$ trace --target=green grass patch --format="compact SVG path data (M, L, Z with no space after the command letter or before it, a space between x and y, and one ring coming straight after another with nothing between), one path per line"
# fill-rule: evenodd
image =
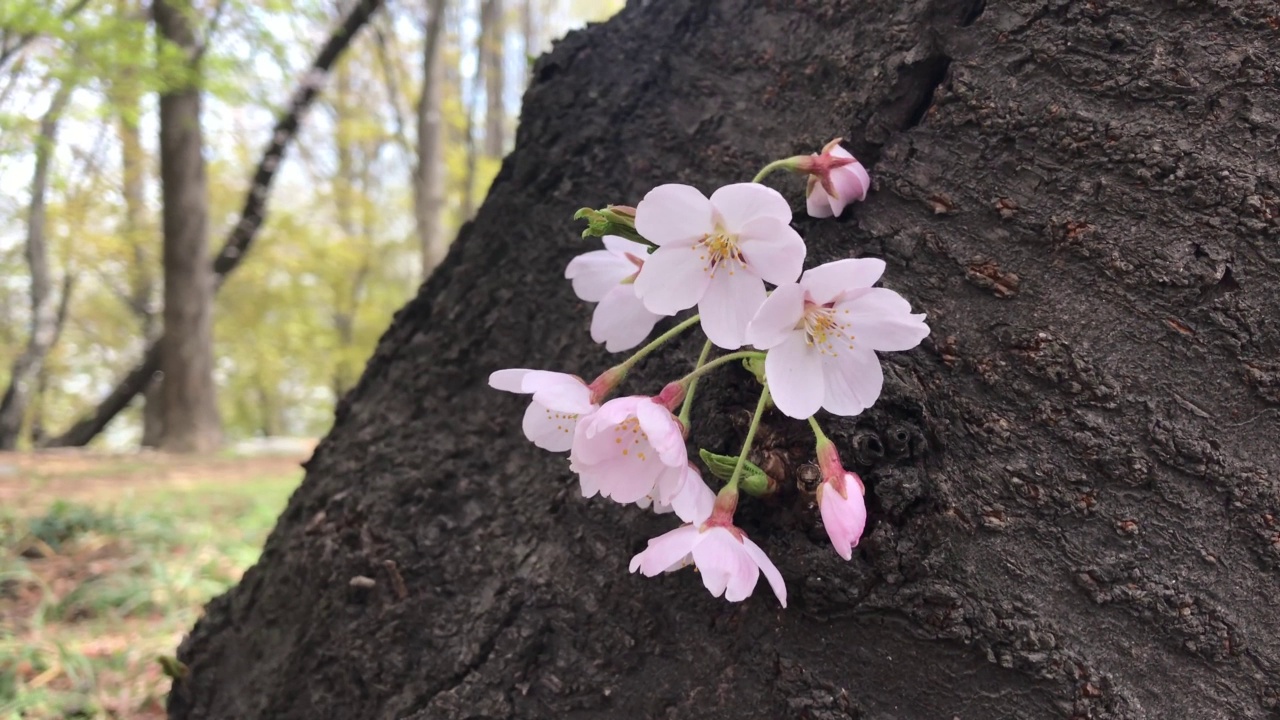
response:
M83 502L55 502L31 516L0 511L0 720L51 720L55 718L163 718L163 699L169 685L156 658L172 653L207 601L232 587L258 556L263 542L302 476L300 471L282 476L187 481L176 487L150 485L131 491L126 481L112 496Z

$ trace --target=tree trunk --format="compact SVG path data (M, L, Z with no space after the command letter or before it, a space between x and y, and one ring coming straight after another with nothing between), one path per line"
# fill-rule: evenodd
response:
M31 277L30 294L30 330L25 348L14 360L10 370L9 383L0 401L0 450L15 450L21 435L28 406L46 356L53 345L60 326L49 261L46 234L46 198L52 162L56 147L59 122L74 90L72 82L64 81L56 90L45 113L41 119L36 145L27 222L27 235L24 251Z
M422 259L422 275L425 279L443 259L449 244L442 225L445 196L445 180L443 154L443 88L444 78L441 57L441 51L446 4L445 0L431 0L425 29L422 74L422 87L417 107L417 162L414 174L414 198L415 218Z
M505 77L505 14L502 0L484 0L481 8L480 29L481 33L479 63L484 78L486 100L484 154L491 158L502 158L505 148L506 113L504 101Z
M163 205L164 335L160 343L161 394L164 420L160 448L173 452L210 452L221 446L222 434L214 380L213 319L214 275L208 263L208 190L200 122L201 92L195 83L162 93L159 106L161 184ZM158 36L188 54L194 62L199 48L191 24L193 11L186 0L154 0L152 8Z
M721 718L1275 720L1280 716L1280 542L1280 362L1280 159L1280 52L1267 3L1239 0L1198 3L1031 0L905 0L893 4L670 0L633 4L607 24L567 36L539 65L518 140L481 211L416 298L396 316L254 566L235 589L213 602L178 652L189 670L169 698L174 720L329 718ZM691 181L705 191L746 178L771 159L814 150L836 134L872 169L876 190L839 220L794 219L809 245L809 265L853 255L885 258L887 283L929 314L932 337L916 351L885 356L885 394L863 416L826 422L846 461L866 480L871 523L851 562L833 553L809 500L787 483L770 502L744 501L741 524L776 562L791 591L784 611L763 587L740 605L710 597L691 569L649 580L626 572L629 558L675 521L597 499L584 502L563 458L538 451L520 435L523 399L488 389L486 375L501 367L550 367L589 376L616 361L587 340L588 313L561 276L570 257L599 245L578 239L568 218L579 206L637 202L655 183ZM737 368L706 381L696 406L691 445L731 452L745 430L732 419L755 401L752 379ZM700 343L692 337L645 361L624 390L649 393L690 368ZM813 455L803 425L769 413L761 436L793 475ZM769 178L802 210L800 179Z

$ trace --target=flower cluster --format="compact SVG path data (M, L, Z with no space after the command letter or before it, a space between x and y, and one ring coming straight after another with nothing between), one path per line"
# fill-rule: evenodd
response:
M868 194L871 177L836 139L816 154L786 158L768 165L752 182L726 185L708 196L688 185L668 184L654 188L636 205L578 212L590 224L584 236L601 236L604 248L576 256L564 271L579 298L596 304L590 328L591 338L613 353L633 349L645 341L661 319L695 307L697 311L589 383L572 374L513 368L492 373L489 384L497 389L532 396L523 420L524 433L538 448L568 453L584 497L598 496L677 516L684 524L654 539L630 562L630 570L650 577L694 565L711 594L738 602L751 595L762 573L784 608L787 588L776 566L734 521L740 491L761 496L783 488L748 458L761 416L771 403L786 416L808 421L816 437L815 452L823 478L816 495L822 522L838 555L849 561L866 524L865 489L858 475L843 468L837 450L813 416L820 410L839 416L858 415L876 402L884 379L877 352L911 350L930 333L924 317L896 292L875 286L886 268L882 260L867 258L837 260L805 270L806 243L791 225L791 205L779 192L759 183L772 170L784 169L808 175L807 210L812 217L835 217ZM726 483L714 493L690 458L686 444L696 383L703 374L735 361L754 369L763 388L742 450L735 458L699 451L708 470ZM610 397L632 367L663 344L697 324L708 340L693 370L652 396ZM711 359L712 348L728 351Z

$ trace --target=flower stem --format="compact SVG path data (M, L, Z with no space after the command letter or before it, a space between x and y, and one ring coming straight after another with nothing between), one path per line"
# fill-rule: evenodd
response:
M696 314L678 324L643 347L626 360L616 366L611 370L624 374L645 357L681 333L699 322L700 316Z
M688 387L703 375L721 366L734 361L752 357L764 357L766 353L758 351L738 351L717 358L695 369L678 381L680 383Z
M681 423L687 428L690 423L691 410L693 398L698 382L698 378L694 378L688 385L685 397L682 404L678 417ZM702 367L705 363L710 353L712 344L709 340L704 343L703 348L695 365L695 370Z
M808 422L815 436L816 445L821 446L824 442L829 443L831 442L819 425L814 416L808 417Z
M765 177L774 172L781 169L791 170L795 167L796 161L803 158L803 156L795 156L777 160L770 163L759 171L752 181L754 183L761 183Z
M753 444L754 438L764 411L768 403L770 394L766 384L762 391L733 473L727 485L736 489L747 457Z

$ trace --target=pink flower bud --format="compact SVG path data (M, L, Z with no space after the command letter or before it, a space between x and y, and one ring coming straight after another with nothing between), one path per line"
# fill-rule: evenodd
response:
M859 476L843 468L834 444L827 440L819 442L817 450L819 465L824 479L817 492L818 503L824 526L835 550L846 560L852 559L852 548L856 547L865 528L866 512L864 497L865 489Z
M867 169L839 144L842 138L837 138L826 145L821 153L812 155L798 163L798 171L809 173L807 208L811 217L826 217L839 216L848 204L865 199L871 183Z

